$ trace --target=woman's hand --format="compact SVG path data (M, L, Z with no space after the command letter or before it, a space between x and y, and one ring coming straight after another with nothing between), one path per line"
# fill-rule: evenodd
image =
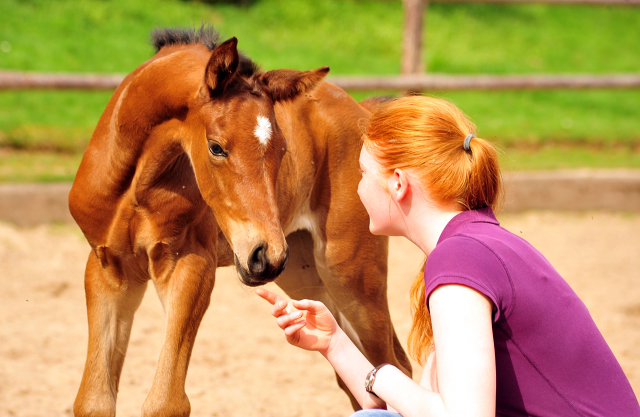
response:
M287 340L292 345L308 350L317 351L325 355L331 349L333 337L339 329L337 322L325 305L319 301L307 300L289 300L263 288L258 288L255 293L273 305L271 313L277 320L278 326L283 329ZM288 311L289 303L298 310Z
M308 350L318 351L325 357L345 383L360 405L366 408L383 408L387 405L381 400L372 396L365 391L364 384L365 376L374 367L340 328L335 319L325 305L319 301L305 300L299 301L286 299L263 288L259 288L255 292L273 305L272 314L277 319L277 323L284 331L288 342L293 345ZM298 310L287 308L290 304Z

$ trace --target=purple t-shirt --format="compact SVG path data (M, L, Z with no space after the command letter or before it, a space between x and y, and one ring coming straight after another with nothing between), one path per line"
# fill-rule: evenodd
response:
M490 208L462 212L451 220L443 231L435 248L429 256L425 268L425 280L427 299L436 287L445 284L460 284L473 288L488 297L496 308L493 319L493 333L496 359L497 395L496 414L500 416L640 416L640 407L628 380L583 303L567 283L544 257L526 241L501 227Z

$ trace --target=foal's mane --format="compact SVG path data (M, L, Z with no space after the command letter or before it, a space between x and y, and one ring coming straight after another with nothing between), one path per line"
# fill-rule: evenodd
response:
M186 46L199 44L205 46L212 52L218 44L219 34L211 25L202 24L199 29L179 27L175 28L157 28L152 31L151 36L151 41L154 47L156 53L166 46L184 45ZM260 72L259 65L244 55L240 53L239 74L248 78Z

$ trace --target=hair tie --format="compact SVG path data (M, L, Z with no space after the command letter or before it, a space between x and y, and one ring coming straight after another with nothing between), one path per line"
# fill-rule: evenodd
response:
M463 145L464 150L468 152L471 151L470 144L471 139L475 137L475 135L474 134L470 134L466 136L464 140Z

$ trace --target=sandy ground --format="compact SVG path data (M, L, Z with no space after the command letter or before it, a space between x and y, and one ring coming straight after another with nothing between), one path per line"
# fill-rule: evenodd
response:
M0 416L69 416L80 380L86 352L87 331L83 287L83 273L88 247L77 228L66 225L50 225L22 229L0 222ZM268 305L239 283L232 269L220 270L211 305L198 334L187 381L187 392L191 400L193 416L344 416L350 415L350 406L346 396L337 388L332 370L319 355L290 347L270 317ZM640 214L529 212L499 216L504 226L527 239L545 254L583 299L628 376L636 393L640 393ZM121 381L118 408L118 416L139 416L141 406L150 387L163 336L163 313L153 288L149 287L136 319ZM390 303L393 319L401 340L405 340L409 328L408 289L422 258L420 251L404 239L392 239L390 261ZM416 367L416 380L421 371Z

